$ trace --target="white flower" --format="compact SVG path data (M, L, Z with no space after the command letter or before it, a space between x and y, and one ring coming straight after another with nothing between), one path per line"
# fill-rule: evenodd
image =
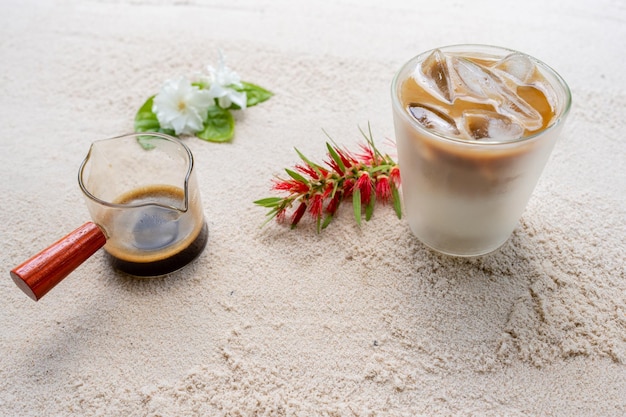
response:
M219 106L226 109L233 103L237 105L242 109L246 109L247 97L245 92L237 91L234 87L243 88L239 75L226 66L224 56L220 50L217 69L211 66L207 67L210 77L209 81L210 87L208 91L212 98L217 98Z
M207 91L192 85L190 81L183 77L169 80L164 84L160 92L154 97L152 110L156 115L161 127L165 129L173 129L177 135L184 134L194 134L195 132L203 130L203 123L207 116L209 106L213 104L213 99Z

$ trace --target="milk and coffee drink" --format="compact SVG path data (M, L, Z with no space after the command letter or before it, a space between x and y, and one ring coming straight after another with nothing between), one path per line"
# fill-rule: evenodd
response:
M522 53L493 47L467 45L437 49L418 56L407 63L396 76L393 85L394 116L405 210L412 232L425 244L443 253L462 256L473 256L491 252L503 244L514 230L549 156L570 106L570 93L564 81L546 65Z

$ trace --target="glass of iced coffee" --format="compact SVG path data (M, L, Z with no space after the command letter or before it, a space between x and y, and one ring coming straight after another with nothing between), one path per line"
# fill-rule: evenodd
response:
M412 232L426 245L442 253L458 256L478 256L494 251L505 243L515 228L543 170L570 109L571 95L567 84L556 72L542 62L525 54L504 48L482 45L458 45L439 48L421 54L408 61L397 73L392 83L392 103L400 169L402 173L402 192L406 215Z

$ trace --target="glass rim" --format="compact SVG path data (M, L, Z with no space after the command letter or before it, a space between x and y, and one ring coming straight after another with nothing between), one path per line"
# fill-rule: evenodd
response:
M110 138L97 140L92 143L86 156L81 163L78 173L78 182L81 190L87 198L101 205L111 208L117 208L121 209L128 208L136 208L150 206L156 206L175 210L184 213L189 209L189 183L194 165L194 159L190 149L181 141L176 138L166 134L158 132L137 132L133 133L125 134ZM137 138L141 136L154 136L171 142L181 147L185 152L188 158L187 169L184 179L184 209L174 206L157 203L123 204L115 203L98 198L89 191L83 179L85 169L90 159L94 145L100 142L111 141L132 137Z
M484 44L454 44L430 49L420 53L407 60L394 75L391 85L392 101L392 106L396 114L398 114L413 127L420 132L424 132L437 139L467 146L484 147L498 147L517 144L524 142L528 142L554 129L563 123L569 113L572 103L571 91L568 85L558 72L544 62L526 53L509 48L499 46ZM549 126L533 134L508 141L492 141L470 140L446 135L426 128L415 120L402 105L398 92L399 83L405 79L400 80L400 76L411 66L415 64L420 58L435 51L436 49L447 51L458 48L459 52L465 52L470 53L475 52L500 51L508 54L517 53L523 54L531 59L549 73L555 79L565 96L565 101L563 107L559 113Z

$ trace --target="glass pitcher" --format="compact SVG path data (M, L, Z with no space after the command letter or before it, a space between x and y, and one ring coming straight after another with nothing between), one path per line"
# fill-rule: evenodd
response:
M13 270L11 276L19 287L36 300L40 298L103 245L114 268L135 276L160 276L178 270L196 258L205 248L208 238L208 230L205 220L191 152L182 142L165 134L155 133L136 133L94 142L79 169L78 181L85 198L92 221L87 223Z

